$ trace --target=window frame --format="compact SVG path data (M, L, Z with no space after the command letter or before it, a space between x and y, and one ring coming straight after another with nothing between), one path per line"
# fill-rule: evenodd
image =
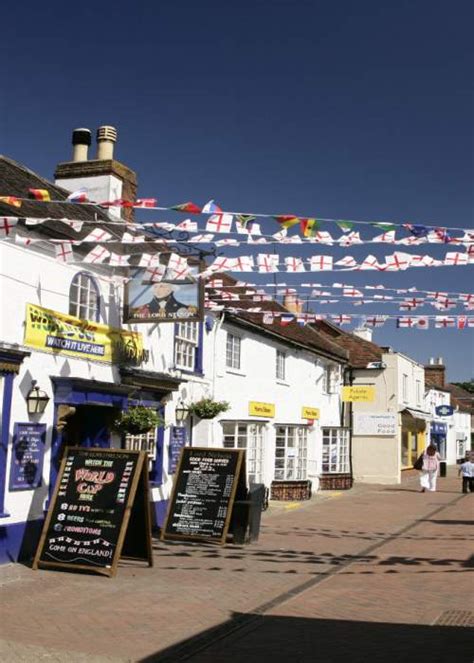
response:
M350 434L349 428L341 427L324 427L321 429L322 435L322 464L321 466L323 475L332 474L348 474L350 470L349 446ZM325 447L328 447L327 456L325 454ZM336 455L334 459L334 451Z
M225 358L225 364L226 370L231 371L242 371L242 337L239 335L227 330L226 335ZM238 366L234 365L235 355L235 345L239 346L238 347ZM233 339L232 346L229 352L229 343L230 339ZM229 365L229 358L231 362Z
M222 433L222 446L226 449L244 449L246 452L245 456L246 460L246 473L250 483L252 476L255 483L263 483L265 467L265 450L266 422L256 421L250 421L228 420L226 421L220 421ZM252 443L249 447L249 434L255 436L251 439ZM225 432L230 430L231 426L234 432ZM255 429L253 432L251 426ZM228 443L232 440L232 444Z
M402 399L405 403L409 401L408 394L408 374L403 373L402 376Z
M100 322L101 316L101 295L99 285L95 277L90 272L82 270L76 273L71 280L69 288L68 307L68 314L82 320L88 320L94 322ZM87 294L87 303L81 303L81 290L86 290ZM89 297L94 291L95 301L95 307L90 304ZM87 288L81 283L82 279L87 279ZM82 316L81 308L86 308L86 315ZM76 296L73 302L73 290L76 289ZM93 312L93 316L88 314Z
M203 370L203 354L202 350L203 326L202 322L189 321L175 322L174 335L174 342L173 357L174 367L186 373L197 373L202 374ZM192 353L192 359L188 365L178 362L178 354L180 345L188 345ZM195 329L195 338L186 338L186 335L179 335L180 325L192 325Z
M323 390L325 394L330 395L338 393L338 385L341 379L340 374L340 369L338 364L327 363L324 367L324 371Z
M302 481L307 480L308 474L308 439L309 433L308 426L293 424L275 424L275 454L273 472L274 481ZM295 453L290 455L288 449L294 449ZM282 434L278 431L282 428ZM284 443L279 445L279 441ZM288 443L293 441L293 445Z
M276 380L282 381L286 381L286 362L288 354L284 351L277 348L276 351Z

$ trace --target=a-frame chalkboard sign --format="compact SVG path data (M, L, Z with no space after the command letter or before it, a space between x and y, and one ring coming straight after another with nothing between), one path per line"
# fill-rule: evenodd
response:
M77 447L67 447L60 468L56 484L32 568L59 568L85 570L114 577L119 558L147 561L149 566L153 566L148 480L148 460L145 452L135 451Z
M181 539L205 541L223 544L226 540L233 509L234 500L244 498L246 493L245 464L245 450L192 447L183 447L181 454L165 523L161 535L162 539Z

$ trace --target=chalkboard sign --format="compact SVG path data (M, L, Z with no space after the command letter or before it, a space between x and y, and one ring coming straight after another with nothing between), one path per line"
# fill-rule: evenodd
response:
M235 498L244 496L246 490L245 473L245 450L239 450L184 447L182 450L165 523L162 534L163 539L180 539L201 540L224 543L226 539Z
M37 423L15 423L14 428L9 487L11 491L20 490L29 490L41 486L46 433L46 425Z
M170 433L168 471L169 474L175 474L177 469L178 464L182 448L186 445L187 439L187 432L185 427L180 427L172 426L170 429Z
M120 450L72 447L66 449L61 465L53 497L47 516L33 566L46 568L61 567L87 570L111 576L115 574L119 557L146 560L152 567L151 528L148 495L147 457L145 452Z

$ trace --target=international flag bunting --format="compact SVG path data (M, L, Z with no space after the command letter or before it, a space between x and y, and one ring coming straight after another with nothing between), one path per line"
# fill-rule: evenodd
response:
M222 212L222 210L219 205L216 204L214 200L210 200L204 205L202 209L202 213L213 213Z
M115 199L117 200L109 201L105 201L100 203L100 206L105 207L118 207L131 208L135 205L132 201L128 201L123 199Z
M387 232L398 229L396 224L386 223L382 223L376 222L378 223L371 223L372 226L379 229L384 230L382 231Z
M343 232L347 232L351 231L355 223L347 221L340 220L336 222L336 224Z
M428 234L429 230L429 228L425 226L421 225L409 224L403 224L403 227L407 230L415 237L419 238L424 237Z
M282 314L280 317L280 325L283 326L288 326L296 318L292 315Z
M283 228L287 229L298 224L300 222L300 218L296 216L292 215L279 215L273 217L280 225Z
M67 197L67 201L72 202L79 203L88 202L87 192L88 192L87 188L82 188L78 190L73 192Z
M236 220L240 227L246 229L249 224L256 220L255 216L251 215L239 214L241 215L236 215Z
M51 199L49 192L45 189L41 189L29 188L29 193L30 197L36 200L46 202L50 201Z
M429 318L425 316L419 316L411 317L405 316L397 318L397 328L406 328L429 329Z
M314 237L318 231L320 226L320 222L314 218L306 218L300 220L300 226L304 237Z
M152 208L156 206L157 200L156 198L140 198L135 201L134 207L139 208Z
M176 211L181 212L191 213L194 214L198 214L202 212L202 209L198 206L192 202L188 202L186 203L185 203L173 206L169 209Z
M22 204L22 201L17 198L18 197L10 196L0 196L0 203L2 202L7 204L11 206L19 208Z

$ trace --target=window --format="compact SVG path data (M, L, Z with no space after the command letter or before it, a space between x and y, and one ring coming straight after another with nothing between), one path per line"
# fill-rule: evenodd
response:
M276 378L279 380L285 380L286 372L286 353L277 349L276 354Z
M197 356L199 340L199 325L195 322L182 322L175 325L175 353L174 360L176 368L192 371L197 370Z
M338 365L329 364L325 366L324 383L324 391L328 394L332 394L337 392L340 378L339 369Z
M222 422L223 434L223 447L229 449L246 449L247 474L250 483L253 482L259 483L263 481L263 441L265 425L258 423L236 422Z
M240 370L241 366L241 338L228 332L226 342L226 367L234 369Z
M421 383L418 379L416 382L416 401L417 405L421 405Z
M403 401L407 402L408 400L408 375L403 373L402 378L402 395Z
M134 435L130 434L126 434L124 448L128 450L139 451L146 451L148 455L149 467L149 471L152 471L153 462L156 460L156 450L157 428L156 428L146 433Z
M99 290L95 280L91 275L85 272L80 272L74 276L71 283L69 295L69 314L81 319L82 320L99 321L100 316L99 307Z
M276 426L276 433L275 470L274 477L276 481L281 480L305 480L307 477L307 445L308 431L306 427L302 426Z
M349 473L349 433L348 429L340 428L322 428L323 438L322 463L322 469L323 473Z

